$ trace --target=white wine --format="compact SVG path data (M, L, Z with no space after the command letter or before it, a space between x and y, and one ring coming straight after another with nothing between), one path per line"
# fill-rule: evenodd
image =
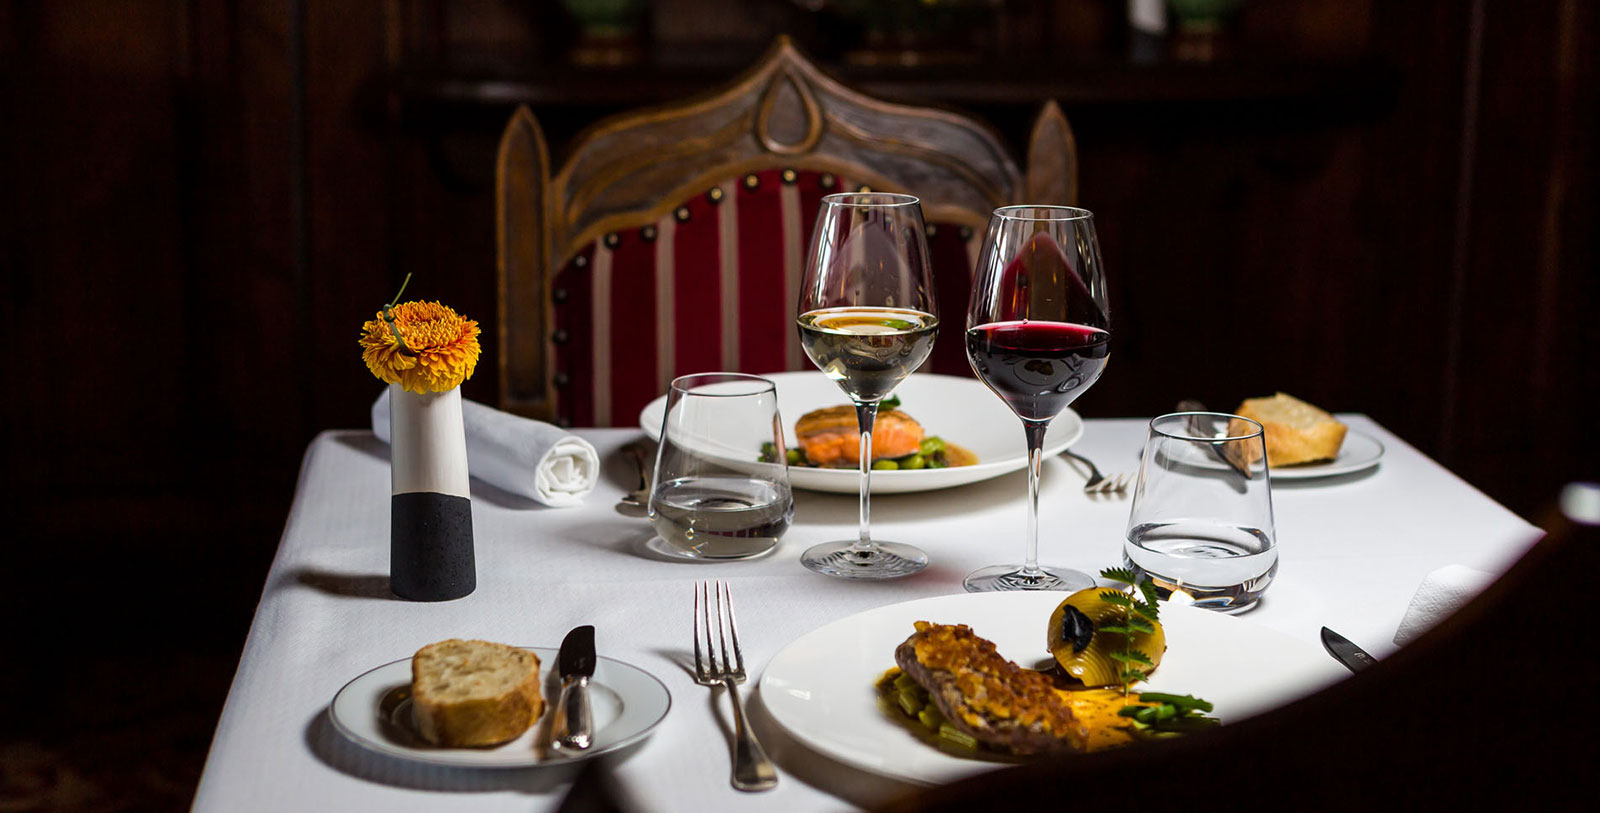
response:
M806 312L797 318L802 345L812 362L856 400L864 402L877 401L890 394L901 381L923 363L931 351L939 320L934 315L910 309L879 307L839 307Z

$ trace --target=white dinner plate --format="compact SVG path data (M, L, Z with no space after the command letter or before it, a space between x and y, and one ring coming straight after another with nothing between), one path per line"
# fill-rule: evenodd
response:
M976 465L938 469L874 471L871 478L871 493L899 493L939 489L969 484L1026 468L1027 452L1021 420L994 393L976 379L919 373L909 376L894 392L901 398L901 409L921 423L928 436L936 436L974 452L980 460ZM786 430L786 442L794 445L794 422L811 410L850 403L838 386L819 371L764 374L776 384L780 414ZM853 494L859 492L858 473L855 469L831 469L790 466L791 486L810 490ZM1054 420L1047 431L1044 454L1054 456L1082 437L1083 421L1069 408ZM654 440L659 442L666 405L665 395L647 404L639 416L640 427Z
M760 697L777 722L796 738L829 757L878 774L921 783L943 783L1007 764L1002 760L958 756L928 744L880 707L874 681L894 663L893 652L912 633L915 620L969 625L975 633L996 643L999 653L1028 668L1050 657L1044 645L1049 614L1067 595L1056 591L944 595L877 608L828 624L793 641L769 663L760 681ZM1241 720L1316 691L1349 674L1318 647L1242 619L1195 608L1163 604L1160 611L1169 649L1147 685L1149 690L1192 695L1211 701L1224 724Z
M662 682L644 670L607 657L598 657L590 688L595 735L592 747L576 754L548 754L549 726L558 682L551 673L559 650L552 648L527 647L539 657L546 701L544 714L523 736L499 746L482 748L446 748L425 743L415 731L411 716L411 658L406 658L379 666L350 681L336 694L330 705L330 716L336 729L359 746L398 758L439 765L484 768L522 768L587 759L621 748L643 738L664 718L670 706L670 694Z
M1275 480L1288 480L1320 478L1362 471L1378 464L1385 453L1384 447L1380 441L1366 434L1351 430L1347 434L1335 459L1318 462L1270 468L1270 477ZM1200 467L1217 470L1224 470L1227 466L1217 458L1198 455L1186 462Z

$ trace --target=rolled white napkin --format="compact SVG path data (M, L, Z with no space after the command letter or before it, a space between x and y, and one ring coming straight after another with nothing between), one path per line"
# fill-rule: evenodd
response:
M1428 574L1415 593L1393 639L1396 645L1402 645L1425 632L1485 589L1495 579L1492 574L1459 565L1449 565Z
M464 398L462 405L469 475L507 491L552 507L578 506L593 489L598 479L600 468L597 452L590 443L553 425L513 415ZM390 415L389 392L387 388L372 406L372 429L381 441L390 443Z

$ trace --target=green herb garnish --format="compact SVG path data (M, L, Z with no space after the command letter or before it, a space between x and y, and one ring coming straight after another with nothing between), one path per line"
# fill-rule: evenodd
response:
M879 402L879 409L884 410L897 408L902 404L901 400L897 394L893 394Z
M1096 631L1122 634L1122 649L1108 654L1118 662L1118 676L1125 697L1129 695L1133 684L1147 680L1154 665L1148 656L1133 647L1133 634L1152 633L1159 618L1158 593L1150 578L1138 579L1129 568L1108 568L1100 572L1101 577L1128 586L1100 592L1101 601L1123 608L1121 624L1101 624ZM1119 716L1129 718L1136 733L1152 737L1172 736L1219 725L1219 719L1204 716L1214 708L1210 702L1188 695L1140 692L1139 701L1156 705L1128 705L1119 710Z
M1158 596L1150 579L1137 580L1133 572L1126 568L1108 568L1101 571L1102 578L1127 585L1129 589L1115 588L1100 592L1100 600L1124 608L1121 623L1100 625L1098 631L1122 634L1122 648L1108 655L1118 662L1118 678L1125 696L1129 694L1133 684L1147 679L1154 665L1148 656L1133 647L1133 635L1140 633L1149 634L1154 632L1154 625L1159 619Z

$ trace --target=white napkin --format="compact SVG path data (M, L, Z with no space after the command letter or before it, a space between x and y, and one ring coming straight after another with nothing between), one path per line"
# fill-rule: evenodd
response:
M551 507L579 506L598 481L600 463L596 450L590 443L553 425L513 415L464 398L462 404L469 475L505 490ZM386 388L372 406L372 429L385 444L390 441L389 392Z
M1485 589L1495 579L1492 574L1459 565L1450 565L1434 571L1427 575L1415 593L1393 639L1396 645L1402 645L1425 632Z

